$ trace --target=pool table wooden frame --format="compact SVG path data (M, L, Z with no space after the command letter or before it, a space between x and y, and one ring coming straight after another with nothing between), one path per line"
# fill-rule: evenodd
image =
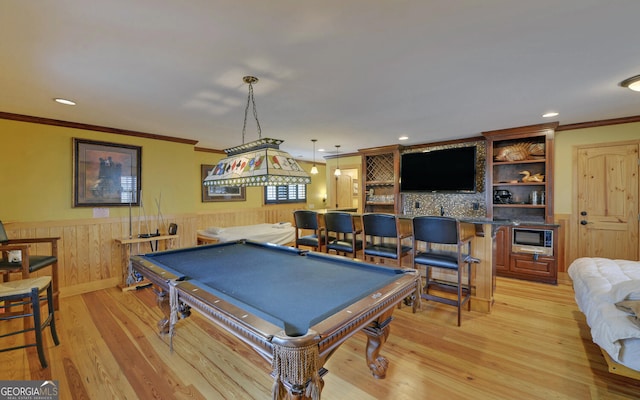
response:
M274 379L274 399L286 398L297 399L319 399L323 384L322 377L327 371L323 366L336 349L350 337L362 330L367 336L366 362L375 378L385 378L388 360L379 353L389 334L393 310L405 299L419 299L420 283L419 273L414 270L407 270L391 283L311 326L305 335L294 337L286 335L282 328L271 323L186 281L178 281L173 273L141 256L132 256L132 267L158 288L158 303L166 317L157 324L162 334L175 330L170 322L172 314L176 322L177 305L186 305L197 310L208 319L231 333L252 348L273 366L272 375ZM322 254L322 256L352 262L349 258ZM420 301L414 301L412 305L414 313ZM313 359L311 368L303 362ZM267 246L278 246L274 245L248 242L256 245Z

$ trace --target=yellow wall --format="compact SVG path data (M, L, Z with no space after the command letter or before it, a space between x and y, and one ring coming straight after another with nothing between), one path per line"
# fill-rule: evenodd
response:
M92 218L93 207L73 207L72 181L73 171L73 137L115 143L142 146L142 198L146 215L156 215L155 199L160 199L163 213L170 209L172 213L190 212L194 209L198 183L184 178L191 175L193 149L191 145L76 129L7 120L0 120L0 142L3 148L0 160L0 186L3 191L0 217L7 221L29 221ZM128 207L110 207L110 217L120 217L128 215Z
M640 123L630 123L626 124L613 125L590 128L556 132L554 144L554 214L571 214L572 210L572 187L573 169L576 161L572 159L573 149L576 146L598 143L613 142L619 142L633 140L640 140Z
M326 164L316 164L319 173L315 175L311 175L311 184L307 186L308 193L307 194L307 205L309 209L320 209L326 207L326 195L327 189L325 176L326 174ZM312 164L304 162L299 162L300 164L306 171L310 171Z
M142 147L142 197L145 215L153 216L157 214L156 199L161 200L162 215L205 212L209 211L261 207L263 203L263 187L247 187L246 202L201 202L200 164L215 164L223 154L195 151L192 145L166 141L10 120L0 119L0 140L2 144L0 156L0 220L7 222L17 221L21 222L84 219L93 218L93 207L73 207L73 137ZM312 184L308 186L309 203L321 201L321 194L326 192L326 186L322 178L326 172L323 164L316 164L321 173L312 178ZM129 207L108 207L109 217L128 217ZM312 168L310 163L300 162L301 166L308 171ZM132 214L136 216L142 211L136 207Z
M157 214L155 200L161 198L162 214L207 212L211 211L261 207L263 203L263 188L249 186L245 202L221 202L201 203L200 164L215 164L223 154L195 151L192 145L137 137L0 119L0 142L2 146L0 156L0 220L25 222L92 218L93 207L73 207L72 186L73 157L72 138L78 138L133 145L142 146L142 187L145 212L149 216ZM573 161L571 156L574 146L594 143L623 141L640 139L640 122L557 132L555 136L554 173L554 200L556 214L571 214L572 175ZM308 187L308 201L305 207L319 209L328 206L322 201L327 195L329 176L336 163L336 158L327 160L327 165L317 164L320 173L312 177L312 182ZM360 168L362 159L358 156L340 157L340 168L354 167ZM109 207L109 217L128 217L128 207ZM311 170L311 163L299 162L306 171ZM133 215L137 215L140 211L136 208Z

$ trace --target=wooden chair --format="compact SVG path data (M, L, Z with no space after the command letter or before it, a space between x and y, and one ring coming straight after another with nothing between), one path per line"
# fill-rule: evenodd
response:
M362 230L356 229L352 214L345 212L329 212L324 215L327 235L335 234L335 239L326 241L325 246L325 252L332 250L339 254L351 254L355 259L358 251L362 250L363 246L363 240L358 239L357 236L362 233Z
M365 239L363 252L365 259L368 257L373 261L377 258L384 258L396 260L398 268L402 266L402 258L405 256L411 256L412 247L403 244L403 240L411 237L410 233L401 232L400 223L397 217L393 214L375 213L368 213L362 215L363 230Z
M421 297L427 299L457 307L457 325L461 326L461 309L466 303L470 311L471 279L471 264L480 262L471 256L471 236L463 238L459 220L449 217L422 216L413 218L414 256L413 255L414 270L420 265L425 267L426 282ZM455 272L456 276L456 282L432 279L432 268L442 269ZM443 291L456 293L456 299L445 297ZM467 279L463 284L462 278L465 267ZM425 244L425 250L418 250L420 242ZM433 294L432 289L440 290L441 295Z
M46 267L51 267L51 276L54 300L53 304L55 309L59 309L58 255L57 243L60 237L27 238L13 239L9 239L1 221L0 222L0 273L2 273L4 282L8 281L11 273L20 273L23 279L29 278L32 273L39 271ZM50 244L50 254L46 255L33 255L30 246L35 244Z
M47 368L47 363L44 351L42 331L48 326L55 345L60 343L56 332L53 300L52 279L48 275L35 278L30 278L14 281L0 283L0 303L3 303L4 312L0 314L0 321L8 323L17 318L25 318L24 324L18 329L0 335L0 339L32 331L35 333L35 342L27 343L16 346L1 348L0 353L30 347L36 347L42 368ZM46 301L47 307L46 319L42 317L41 303ZM22 311L11 311L18 306ZM40 297L44 291L46 296ZM32 322L26 319L32 317Z
M322 251L323 245L327 239L324 232L324 228L320 227L317 212L308 210L294 210L295 238L295 247L303 246L310 247L317 251ZM335 238L331 238L332 241Z

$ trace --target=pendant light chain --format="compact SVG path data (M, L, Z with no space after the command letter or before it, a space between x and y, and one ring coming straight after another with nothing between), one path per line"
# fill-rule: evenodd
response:
M253 83L258 82L258 78L248 76L243 79L249 86L249 90L246 107L245 108L244 121L242 133L242 143L245 144L245 137L247 120L249 105L252 104L253 111L253 115L256 121L258 133L258 139L261 139L261 127L258 119L256 106L253 91Z
M244 76L243 80L249 87L242 131L242 144L224 150L226 157L217 162L213 169L207 171L207 175L203 180L203 185L208 187L225 186L243 187L248 186L274 186L311 184L310 176L289 153L279 148L283 140L271 138L262 138L254 96L253 86L259 79L252 76ZM245 143L245 138L250 105L258 128L259 139Z

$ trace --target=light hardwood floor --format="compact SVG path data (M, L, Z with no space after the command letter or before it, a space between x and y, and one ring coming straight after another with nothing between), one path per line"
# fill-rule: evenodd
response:
M563 283L556 286L498 278L495 307L490 315L464 311L462 326L457 328L455 308L423 301L423 309L414 315L408 306L395 311L390 336L381 353L391 361L386 379L375 380L364 363L365 335L359 333L342 345L328 362L323 399L447 399L640 399L640 382L608 373L605 362L598 348L593 344L584 318L575 305L571 284ZM170 354L167 338L158 336L155 325L161 314L151 289L124 293L114 288L61 299L57 320L61 345L54 347L49 333L45 332L49 368L41 371L35 349L13 351L0 354L0 380L54 379L60 382L60 399L267 399L271 396L271 380L267 363L253 351L194 312L191 318L180 321L173 341L174 352Z

